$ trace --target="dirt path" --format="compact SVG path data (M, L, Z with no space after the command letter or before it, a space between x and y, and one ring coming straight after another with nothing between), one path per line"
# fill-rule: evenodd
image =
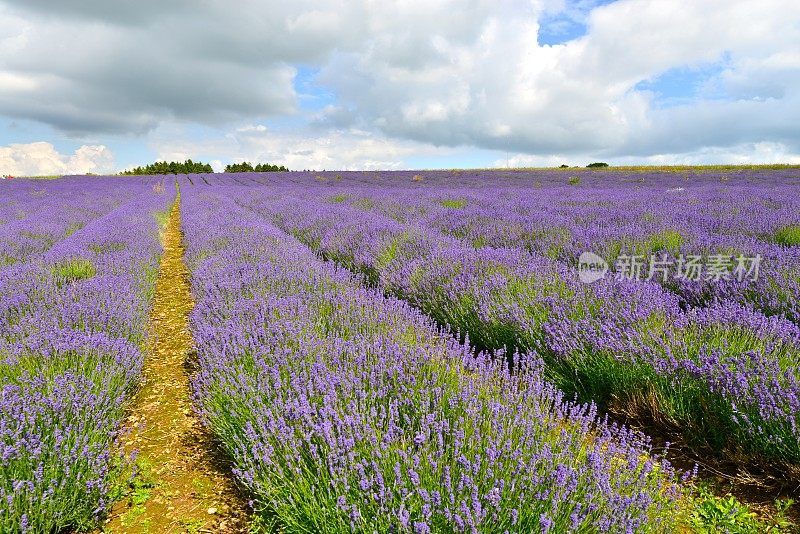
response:
M191 409L186 359L193 341L188 326L188 315L194 304L191 297L188 273L184 263L179 201L171 210L164 237L164 252L156 285L151 321L152 345L145 361L142 386L135 397L125 425L130 431L124 442L125 452L140 451L137 458L138 472L126 496L116 503L102 531L117 533L208 533L247 532L247 509L233 484L224 464L215 453L210 439Z

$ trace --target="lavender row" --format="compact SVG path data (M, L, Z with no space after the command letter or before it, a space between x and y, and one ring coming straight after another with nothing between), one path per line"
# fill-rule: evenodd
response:
M575 271L560 262L519 249L475 248L466 243L415 224L405 224L371 211L320 200L320 191L274 187L267 196L244 190L236 198L327 257L362 273L390 293L411 303L454 332L468 335L471 343L481 348L540 353L547 359L549 377L566 391L600 403L602 407L683 428L692 439L720 450L730 448L800 463L800 329L782 317L770 317L733 301L718 301L705 308L684 310L679 297L655 283L605 279L590 285L579 282ZM643 395L656 397L650 402L642 402ZM709 406L716 415L708 418Z
M363 287L351 273L318 259L310 250L233 202L231 189L183 189L184 230L196 304L190 320L197 347L199 372L193 381L194 399L203 418L234 459L236 476L255 494L256 509L288 531L341 532L345 531L390 532L670 531L676 527L682 491L670 466L651 455L642 435L598 422L593 408L565 402L558 391L541 379L541 362L531 356L512 376L504 365L483 356L475 357L468 347L439 332L429 319L403 302Z
M653 278L678 295L687 306L704 306L716 300L732 300L800 323L800 177L796 170L737 170L666 172L566 170L558 171L463 171L355 173L296 173L220 175L207 179L212 183L257 186L289 185L334 203L346 203L363 210L379 211L390 218L431 228L463 240L476 247L524 248L538 255L551 257L573 268L582 252L593 251L606 259L613 274L617 258L640 254L647 264L654 256L671 264L666 282L655 271ZM728 257L734 265L740 258L761 258L757 280L716 280L707 265L699 277L689 268L680 273L680 257L701 256L707 264L712 256ZM646 264L641 276L649 276ZM580 181L568 186L571 177ZM682 280L677 274L689 274Z
M19 180L0 184L0 274L12 265L37 258L57 243L79 230L91 221L111 211L133 197L137 192L128 183L118 180L93 177L76 177L62 180Z
M414 187L395 184L386 188L339 186L317 189L330 203L345 203L363 210L374 211L401 222L418 224L464 240L476 247L524 248L537 255L548 256L575 268L582 253L593 252L606 260L612 274L624 275L625 257L640 256L644 264L641 278L646 277L652 258L668 263L666 277L655 271L654 277L692 306L703 306L716 299L728 299L755 306L768 314L783 315L800 324L800 187L794 183L764 184L741 178L733 181L703 180L653 184L633 188L614 179L601 187L557 185L545 188L522 184L516 186ZM706 261L715 255L730 258L729 272L735 268L738 258L759 258L759 270L751 280L730 279L718 281L708 271L695 274L689 269L678 272L680 257L700 256Z
M126 183L128 200L109 213L93 220L37 258L12 267L0 281L0 458L0 532L47 532L86 528L96 524L110 505L109 496L124 460L113 453L126 398L139 379L146 339L146 326L161 249L156 215L169 207L170 195L154 193L148 183L132 179ZM96 193L109 185L97 177L90 187ZM87 184L72 183L71 187L82 187Z

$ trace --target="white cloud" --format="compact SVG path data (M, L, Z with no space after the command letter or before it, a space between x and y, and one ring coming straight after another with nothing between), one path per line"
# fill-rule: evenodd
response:
M668 149L681 152L706 146L732 146L747 142L781 142L800 146L798 130L788 128L800 120L800 64L794 51L800 39L800 4L781 0L757 3L717 1L683 3L622 0L593 10L588 17L588 34L562 45L540 46L537 42L539 10L536 5L526 11L491 10L469 37L457 42L444 36L436 21L423 21L414 29L437 43L436 61L411 67L394 57L403 57L403 42L393 42L392 56L383 53L383 45L338 55L325 70L322 78L358 109L363 120L394 136L439 144L468 145L538 154L604 152L610 154L652 154ZM636 89L637 84L672 68L712 63L726 58L727 68L718 78L728 98L723 102L698 98L679 108L660 110L651 93ZM371 38L378 44L390 38L382 35Z
M100 174L112 172L114 168L114 156L108 148L102 145L83 145L70 155L60 154L52 144L45 142L26 144L15 144L5 147L0 147L0 174L16 176L54 175L71 174L85 174L89 173Z
M227 162L269 163L283 165L291 169L340 170L361 170L400 169L408 166L406 162L411 156L445 156L452 153L453 149L433 147L429 145L412 141L396 140L374 133L356 129L332 130L323 133L305 132L282 132L272 131L260 125L250 125L238 129L223 137L204 141L164 139L156 144L159 159L174 160L210 158L214 155L221 156ZM222 160L211 163L215 170L222 167Z
M153 143L165 125L204 124L220 132L272 117L294 116L298 128L282 136L315 148L314 165L333 161L356 165L345 155L326 155L326 140L352 147L372 164L395 162L402 151L464 146L515 152L541 158L595 154L604 159L709 152L724 154L760 143L782 145L790 153L800 153L800 56L800 5L794 0L735 1L725 0L669 1L620 0L595 8L593 0L420 0L376 2L372 0L272 0L140 2L135 10L96 0L66 0L53 9L46 0L0 0L0 115L43 122L71 134L99 133L146 134ZM667 108L656 93L638 87L673 68L689 68L701 72L714 65L696 93ZM293 80L301 65L322 69L318 80L334 97L322 111L302 113ZM539 45L540 25L556 16L587 26L585 36L557 45ZM196 149L186 147L171 153L185 155ZM370 133L354 135L353 127ZM373 152L387 150L385 158Z
M781 143L767 142L745 143L727 147L707 147L689 152L678 153L672 152L657 153L644 156L625 156L606 159L595 154L579 154L538 156L526 154L513 154L504 159L496 159L491 165L498 168L541 167L556 167L563 164L581 167L595 161L605 161L612 165L700 165L724 163L729 164L768 164L777 163L800 164L800 152L792 149Z

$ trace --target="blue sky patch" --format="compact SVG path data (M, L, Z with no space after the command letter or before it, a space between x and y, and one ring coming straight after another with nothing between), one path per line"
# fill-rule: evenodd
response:
M306 66L297 66L297 73L294 80L294 87L298 97L298 105L301 111L307 111L316 112L336 103L336 98L333 92L315 81L321 69Z
M654 104L660 108L667 108L690 103L697 100L724 99L726 95L724 89L717 81L718 77L727 68L730 58L726 53L719 61L702 65L677 67L663 72L652 78L638 83L633 89L640 91L648 91L653 93L655 97Z
M557 12L547 13L539 19L538 45L542 46L562 44L584 36L587 32L587 20L590 12L597 7L613 3L614 0L567 0L563 9Z

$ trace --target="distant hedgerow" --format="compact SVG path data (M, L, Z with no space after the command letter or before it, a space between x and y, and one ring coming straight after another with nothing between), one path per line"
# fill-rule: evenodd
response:
M284 166L275 165L266 163L261 163L254 166L248 162L244 162L240 163L237 163L226 165L225 170L226 173L253 172L287 172L290 170Z
M120 173L122 175L153 175L176 174L185 174L214 173L213 169L210 164L192 161L190 158L183 162L174 162L158 161L152 164L127 170Z

